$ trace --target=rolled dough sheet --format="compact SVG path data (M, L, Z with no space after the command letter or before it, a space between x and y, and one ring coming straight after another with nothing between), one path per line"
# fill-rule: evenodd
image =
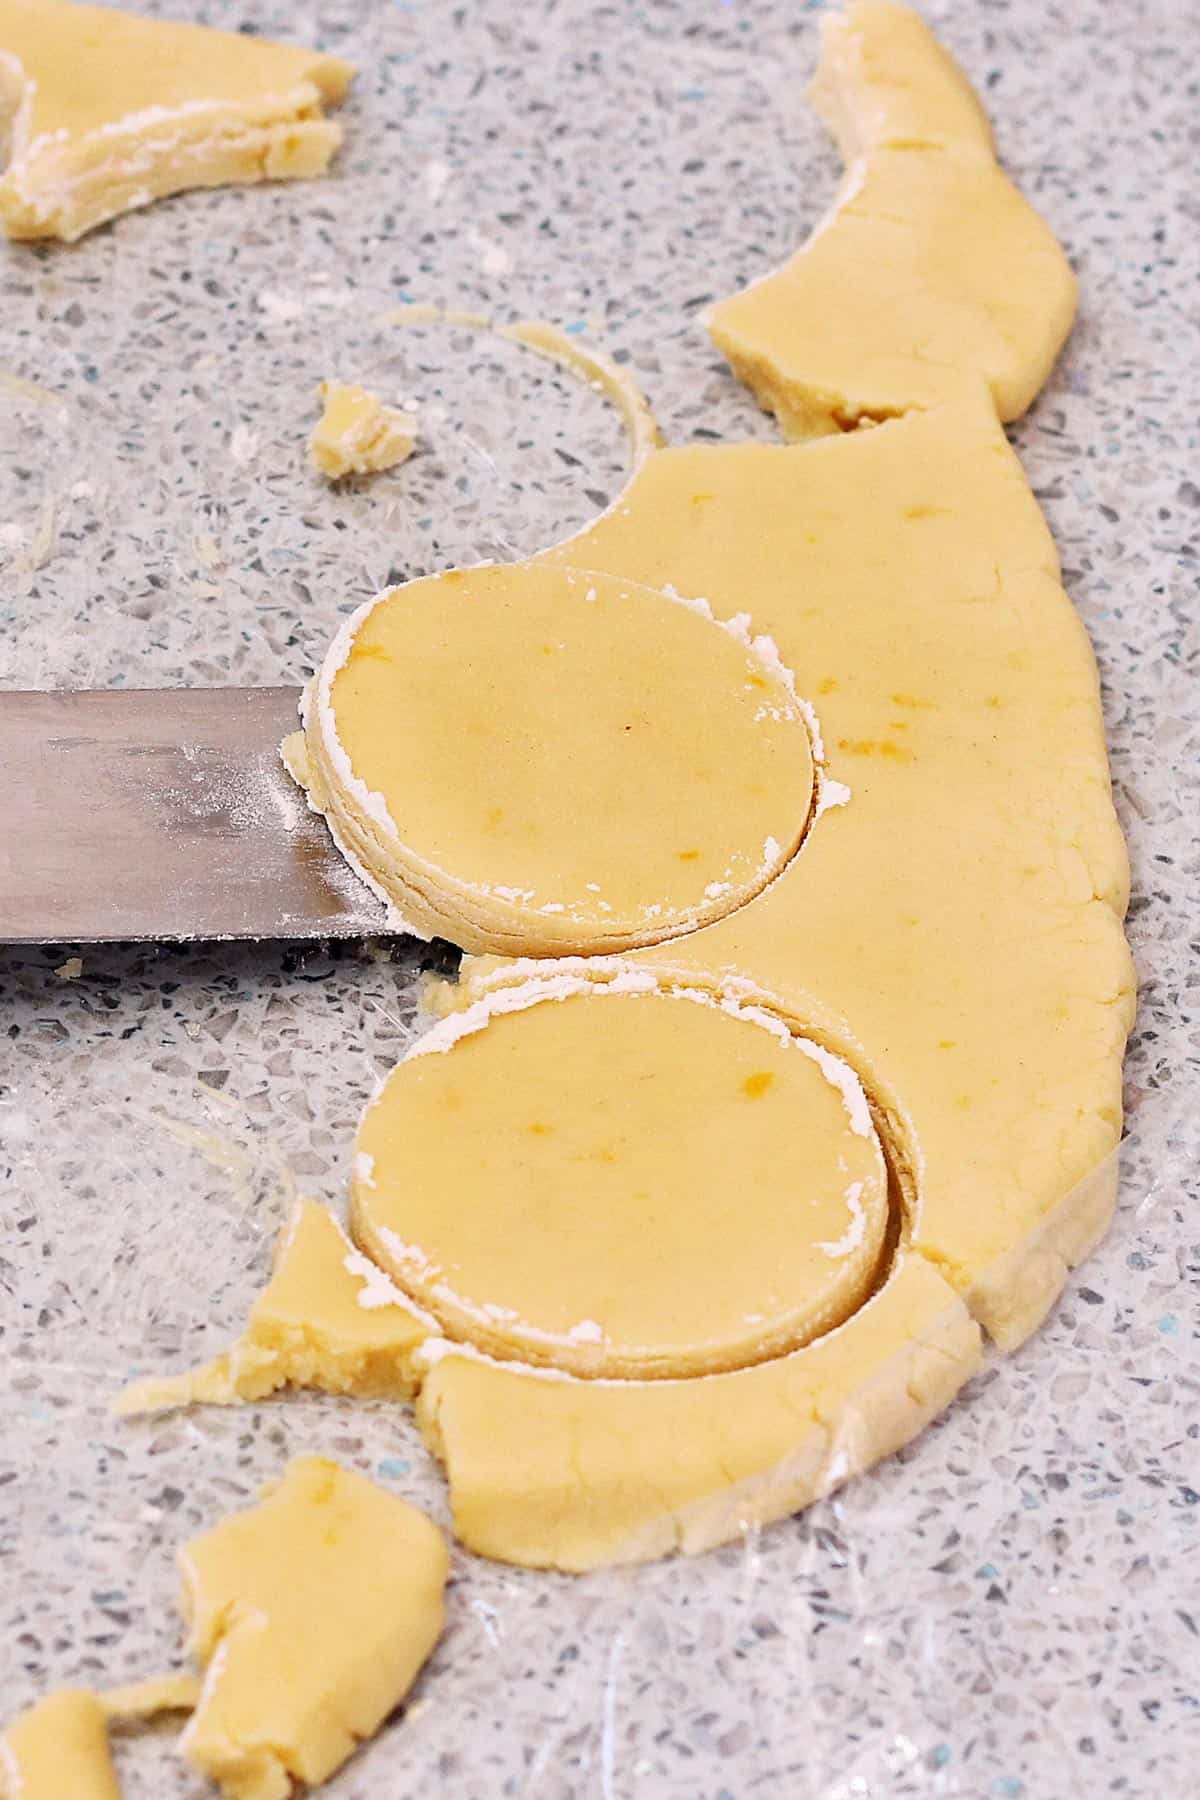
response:
M288 1800L296 1781L314 1785L329 1777L380 1724L405 1696L441 1633L448 1555L441 1533L421 1512L353 1472L318 1457L302 1457L252 1509L229 1517L181 1551L185 1611L191 1621L190 1649L206 1672L199 1701L180 1743L193 1766L219 1783L226 1800Z
M828 126L848 162L876 149L963 149L994 155L995 147L990 122L967 77L916 11L893 0L850 0L843 10L827 10L820 19L821 58L808 92L809 101Z
M705 606L582 569L527 564L458 570L391 589L350 618L328 653L306 707L306 759L287 758L342 843L408 921L473 949L523 953L623 948L671 937L741 906L777 875L802 839L813 807L816 776L805 707L769 641L752 639L744 610L735 604L718 624Z
M1060 582L1052 544L982 381L953 399L866 431L781 448L751 444L650 451L618 507L534 565L597 572L640 593L704 593L717 617L749 609L813 703L821 788L844 802L815 812L797 855L751 903L689 935L619 957L469 958L450 1012L367 1117L355 1193L355 1225L365 1247L388 1263L428 1335L403 1361L430 1367L417 1405L431 1445L445 1458L459 1533L487 1555L568 1568L708 1544L786 1511L906 1440L954 1393L976 1364L981 1324L1005 1348L1029 1333L1108 1221L1114 1201L1122 1051L1133 1008L1133 971L1121 927L1128 871L1111 801L1094 662ZM636 1380L610 1372L645 1350L647 1314L605 1314L588 1257L573 1258L571 1235L513 1215L513 1243L474 1237L471 1204L437 1217L428 1192L492 1196L535 1207L540 1188L513 1174L515 1155L542 1154L555 1137L518 1128L556 1125L568 1156L611 1147L585 1096L608 1097L604 1021L621 999L580 996L576 983L650 981L759 1009L830 1052L858 1075L901 1202L901 1230L888 1244L884 1278L837 1324L801 1347L723 1373L670 1374L690 1324ZM695 1072L716 1119L737 1084L693 1007L694 1065L649 1026L624 1046L669 1073ZM620 1194L617 1297L643 1252L666 1256L660 1326L676 1324L670 1237L629 1205L647 1185ZM711 1341L690 1347L697 1370L742 1358L715 1289ZM621 1153L649 1160L672 1138L643 1117L635 1094ZM388 1120L423 1174L403 1191L392 1177ZM433 1118L463 1126L439 1160ZM731 1231L717 1255L734 1272L742 1247ZM770 1135L770 1181L789 1155ZM527 1007L520 995L539 985L552 1005ZM792 1165L803 1168L806 1134L796 1129ZM491 1024L475 1032L470 1008L482 1005ZM688 1096L669 1089L677 1120Z
M787 1017L821 1028L858 1071L919 1183L914 1249L934 1262L1002 1347L1013 1347L1040 1322L1066 1276L1104 1229L1114 1200L1123 1048L1134 1010L1134 972L1122 928L1129 869L1111 795L1095 665L1085 633L1060 583L1056 552L981 382L971 394L870 430L788 447L747 444L657 451L646 461L619 508L548 556L647 583L704 591L719 614L737 593L816 703L830 777L851 791L849 803L822 814L786 871L750 907L672 945L633 956L710 982L733 973L776 997Z
M360 385L325 381L319 390L323 405L322 415L309 439L309 452L312 465L330 480L382 471L404 462L415 449L417 430L415 416L385 405L377 396Z
M156 1677L120 1688L107 1690L99 1696L110 1726L141 1722L165 1712L193 1710L199 1697L201 1684L196 1676L186 1672L178 1672L171 1675Z
M341 141L342 131L322 110L342 99L354 72L350 64L322 53L187 24L58 0L0 0L0 157L7 142L7 166L0 181L0 221L11 238L72 240L118 214L179 190L321 174Z
M915 12L884 0L852 0L846 11L822 19L823 56L810 96L836 137L848 165L842 187L828 216L786 265L712 307L707 323L715 344L791 439L832 432L933 404L958 391L964 374L984 376L1001 419L1017 418L1039 391L1070 328L1076 305L1075 278L1054 235L996 163L988 121L963 75Z
M888 1175L865 1096L851 1070L771 1017L694 990L660 989L649 975L602 984L581 976L505 989L421 1040L372 1101L359 1132L352 1206L353 1236L444 1333L492 1354L591 1376L635 1378L699 1375L767 1360L821 1335L857 1309L877 1282L889 1229Z

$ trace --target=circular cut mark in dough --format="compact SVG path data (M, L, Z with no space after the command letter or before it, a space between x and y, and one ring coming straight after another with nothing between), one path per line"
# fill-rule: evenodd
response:
M744 905L776 875L798 846L812 806L814 774L807 728L787 672L707 614L668 595L598 573L534 564L482 566L423 579L389 591L349 623L329 653L308 718L308 748L319 797L340 842L417 928L473 951L534 954L627 949L679 936Z
M631 992L561 976L551 987L562 998L544 998L545 983L506 990L476 1031L432 1038L442 1053L413 1052L395 1069L365 1114L358 1139L351 1225L358 1243L449 1336L499 1358L551 1366L574 1375L640 1379L696 1376L760 1363L819 1337L856 1311L876 1282L888 1225L887 1168L863 1096L843 1064L849 1099L813 1046L691 990L669 991L638 974L650 991Z

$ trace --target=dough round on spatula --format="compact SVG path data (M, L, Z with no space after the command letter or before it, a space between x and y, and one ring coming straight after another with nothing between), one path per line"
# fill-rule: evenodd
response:
M487 1003L435 1030L393 1073L365 1115L358 1142L351 1227L357 1240L446 1334L490 1354L589 1376L660 1378L746 1367L810 1341L854 1313L878 1279L888 1225L887 1171L864 1095L850 1069L762 1012L726 1007L697 991L671 992L636 974L602 987L567 975L505 991L494 1014Z
M757 894L788 860L804 833L812 805L814 770L804 709L770 645L750 640L744 620L720 626L704 607L615 578L568 568L522 565L454 571L391 590L350 620L332 647L308 703L303 779L347 854L415 928L475 951L542 953L630 948L676 936L730 912Z

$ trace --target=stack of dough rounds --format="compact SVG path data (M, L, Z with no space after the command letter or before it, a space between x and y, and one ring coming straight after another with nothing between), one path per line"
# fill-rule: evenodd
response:
M589 1376L644 1379L693 1376L749 1366L813 1340L855 1312L878 1278L889 1222L887 1170L863 1091L849 1068L760 1009L720 1004L699 989L666 990L650 975L630 975L602 986L582 976L529 982L424 1038L381 1089L361 1124L353 1199L353 1235L447 1336L492 1355Z
M533 953L629 949L689 932L750 901L785 865L803 836L814 802L814 765L804 708L769 642L750 639L744 618L719 626L704 606L606 575L568 568L483 566L416 581L386 593L350 619L329 652L307 707L303 761L289 760L352 863L414 929L480 951Z

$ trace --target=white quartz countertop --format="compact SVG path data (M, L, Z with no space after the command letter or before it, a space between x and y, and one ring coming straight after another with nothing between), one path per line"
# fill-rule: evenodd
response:
M943 1419L905 1452L805 1514L708 1557L574 1580L505 1569L456 1551L447 1632L406 1711L327 1787L332 1800L902 1800L1169 1799L1195 1792L1200 1751L1200 1457L1197 964L1200 441L1200 14L1194 0L934 0L925 8L987 99L1005 163L1068 246L1082 283L1081 316L1057 373L1013 438L1045 509L1100 661L1118 804L1130 840L1142 1013L1128 1064L1129 1131L1118 1220L1031 1343L985 1367ZM626 449L618 420L599 396L513 344L461 327L398 327L387 315L412 302L559 321L631 365L671 441L773 435L697 325L704 303L779 262L832 199L838 162L801 94L816 51L816 11L799 0L487 0L461 6L430 0L209 0L192 17L317 43L358 63L342 152L328 181L179 197L66 246L0 247L0 684L12 686L301 683L346 612L388 582L466 561L526 553L588 519L619 487ZM434 953L412 943L302 952L279 945L100 949L0 951L0 1718L57 1683L105 1684L159 1671L179 1656L174 1550L306 1450L332 1454L446 1518L443 1484L404 1407L307 1397L123 1423L107 1407L128 1375L193 1363L223 1345L243 1321L294 1191L341 1204L360 1107L412 1034L418 972ZM422 444L403 469L335 492L307 469L303 449L324 377L356 379L419 408ZM122 1747L121 1770L132 1800L200 1800L157 1733Z

